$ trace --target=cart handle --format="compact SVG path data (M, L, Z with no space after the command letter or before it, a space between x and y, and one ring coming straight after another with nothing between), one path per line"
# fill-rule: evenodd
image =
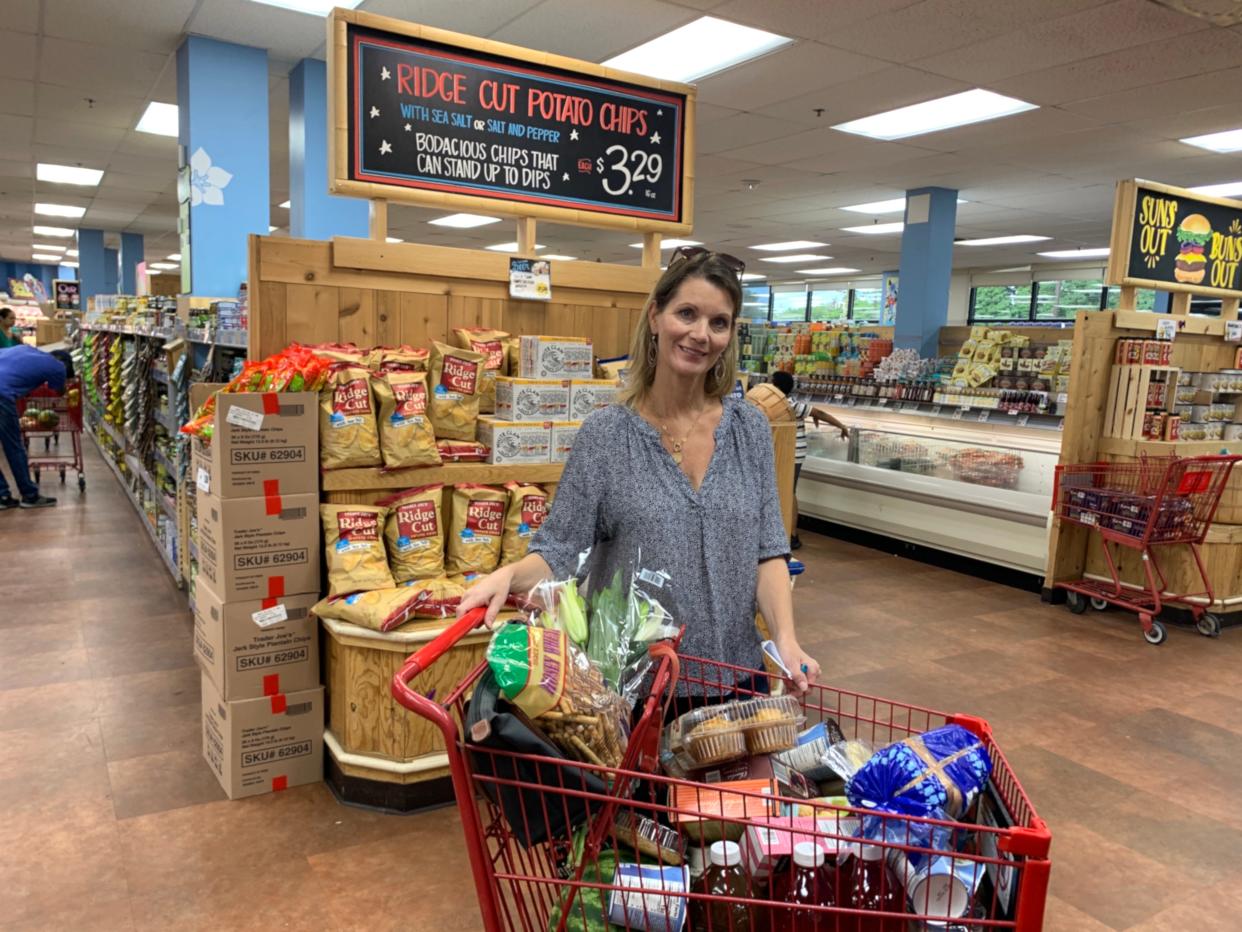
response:
M412 679L432 665L471 631L484 622L487 606L481 606L468 612L415 653L408 658L392 679L392 693L399 703L408 709L426 715L426 704L433 704L412 690L409 684Z

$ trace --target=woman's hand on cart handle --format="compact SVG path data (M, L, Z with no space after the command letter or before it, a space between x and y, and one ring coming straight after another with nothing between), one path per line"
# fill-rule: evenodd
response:
M800 696L806 693L809 685L817 683L822 672L819 663L802 649L796 640L788 639L782 642L778 641L776 645L779 653L792 674L792 680L796 693Z
M474 608L486 606L485 624L488 628L492 628L499 613L503 608L510 594L513 580L514 567L510 565L499 568L479 581L464 594L457 610L457 617L461 617Z

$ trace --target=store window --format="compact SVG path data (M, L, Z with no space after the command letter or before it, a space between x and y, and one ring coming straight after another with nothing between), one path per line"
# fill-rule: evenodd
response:
M741 317L746 319L765 320L769 318L771 306L771 287L766 285L759 286L743 286L743 299Z
M874 322L880 320L883 301L883 291L879 289L853 289L850 316L854 321Z
M1149 289L1139 289L1136 295L1136 309L1144 311L1154 311L1156 291ZM1119 306L1121 290L1118 286L1109 286L1106 290L1106 309L1115 309Z
M1034 320L1073 320L1081 310L1099 310L1102 304L1103 294L1103 282L1098 279L1090 280L1069 279L1065 280L1035 282Z
M1032 288L1028 283L1017 285L982 286L972 289L971 299L970 320L998 320L1005 321L1030 319Z
M833 321L847 319L849 310L849 290L823 290L817 289L812 291L810 303L812 321Z
M775 322L807 321L809 293L804 286L778 286L772 289L772 305L771 320Z

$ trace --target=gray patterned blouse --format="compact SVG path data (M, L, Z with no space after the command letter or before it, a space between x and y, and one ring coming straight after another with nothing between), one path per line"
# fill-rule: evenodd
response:
M686 629L681 649L684 653L751 668L762 666L755 621L758 566L762 560L787 556L789 548L779 504L770 427L762 412L745 402L726 397L715 437L716 448L698 492L662 445L658 430L630 408L616 404L589 415L576 438L550 512L528 549L545 559L558 579L577 574L580 554L593 547L590 569L592 586L610 581L618 567L626 578L637 567L670 575L660 601Z

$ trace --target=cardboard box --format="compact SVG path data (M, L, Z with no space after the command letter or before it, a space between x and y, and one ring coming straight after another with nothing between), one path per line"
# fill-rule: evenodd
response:
M200 490L197 494L200 578L225 602L260 599L305 593L317 594L321 591L319 499L317 494L288 495L224 500Z
M310 689L319 685L320 676L317 621L308 614L318 597L314 594L302 594L270 599L226 603L200 579L196 585L194 611L195 616L194 655L203 673L210 678L224 700L234 701ZM283 616L286 620L260 626L259 622Z
M552 422L508 422L486 417L479 417L477 434L478 440L489 448L488 462L495 465L516 464L545 464L550 462Z
M198 488L225 499L262 496L270 490L283 495L319 492L318 437L318 396L308 393L231 393L217 395L213 438L209 444L195 437L192 443L192 476ZM194 411L218 385L191 385L191 407Z
M514 422L531 422L564 421L569 419L571 382L564 380L497 377L496 384L495 420Z
M582 421L593 411L614 404L621 384L616 380L592 380L573 380L570 384L569 407L569 420Z
M203 740L203 755L229 797L235 799L320 781L323 772L324 692L322 687L296 692L234 702L224 700L209 677L203 676L201 685Z
M571 421L569 422L554 422L551 426L551 445L550 449L551 463L566 463L573 444L581 425L581 421Z
M649 932L680 932L686 924L688 898L684 895L690 890L690 874L685 866L640 865L633 863L623 862L617 864L612 881L613 889L609 895L608 918L610 925Z
M518 374L521 378L538 379L588 379L593 373L593 361L592 344L584 338L547 336L520 336L520 366Z

